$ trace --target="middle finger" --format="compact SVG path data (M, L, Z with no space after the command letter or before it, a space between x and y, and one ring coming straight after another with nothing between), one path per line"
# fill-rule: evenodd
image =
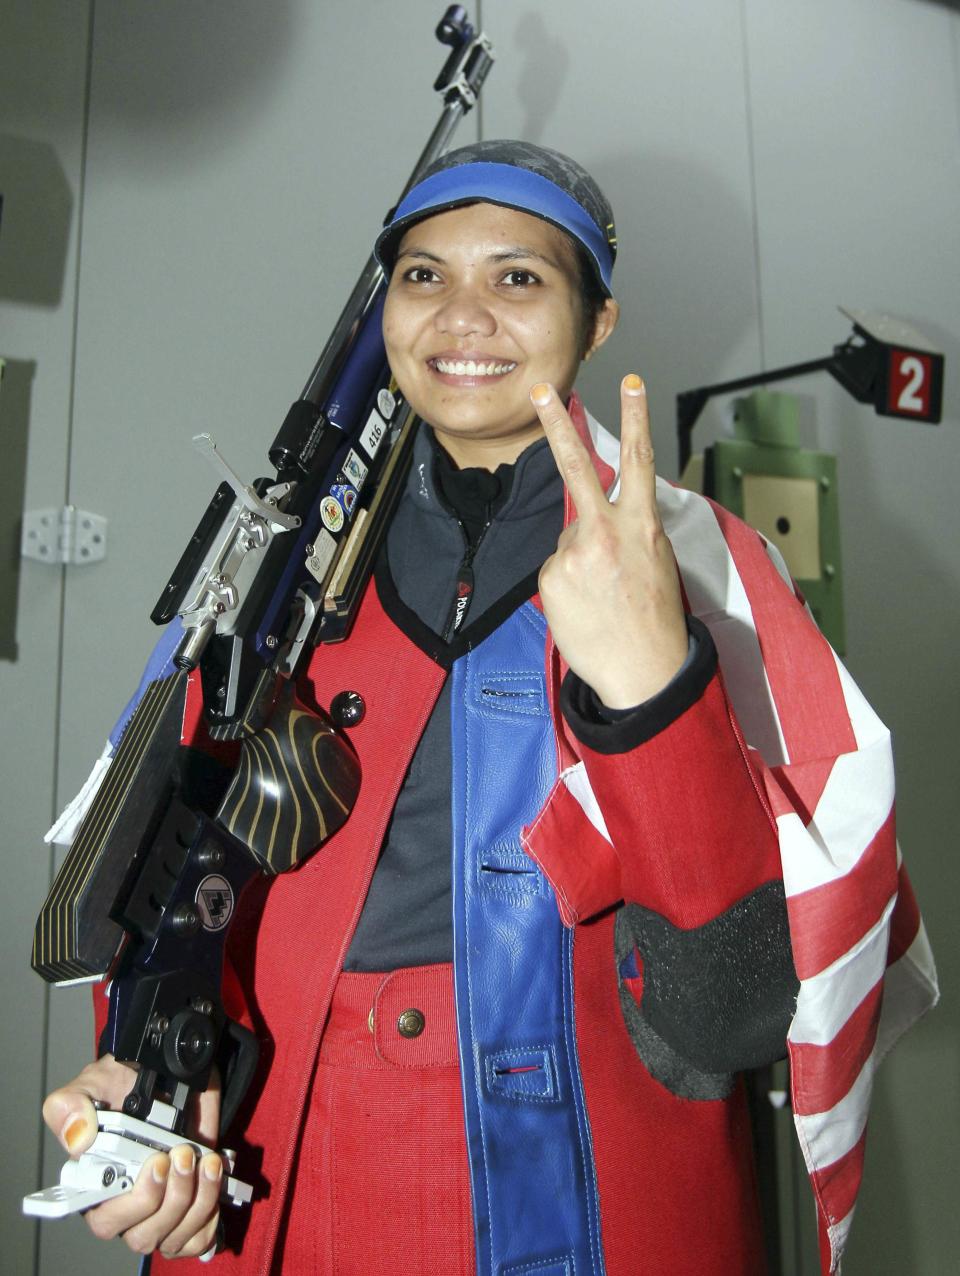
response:
M160 1248L165 1255L173 1257L181 1253L188 1245L199 1254L207 1248L210 1242L211 1223L215 1225L217 1218L223 1169L223 1162L217 1153L209 1153L202 1158L198 1166L196 1194L192 1204L180 1223L161 1243Z
M646 387L642 379L634 373L630 373L621 381L621 425L620 446L621 468L621 491L618 503L634 512L656 514L656 481L654 452L651 435Z
M170 1152L170 1170L162 1203L156 1212L124 1233L123 1238L130 1248L141 1253L150 1253L181 1225L193 1205L197 1190L196 1156L190 1145L180 1145Z

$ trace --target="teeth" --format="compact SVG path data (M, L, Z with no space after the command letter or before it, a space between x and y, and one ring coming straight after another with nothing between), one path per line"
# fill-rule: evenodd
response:
M500 363L453 360L437 358L434 362L436 369L443 374L462 376L504 376L517 366L515 362Z

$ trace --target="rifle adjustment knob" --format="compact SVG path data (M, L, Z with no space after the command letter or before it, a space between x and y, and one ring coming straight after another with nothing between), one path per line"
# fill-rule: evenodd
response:
M200 928L201 918L198 910L194 904L182 903L175 908L171 917L171 925L175 933L186 936L192 935Z
M183 1009L171 1019L170 1028L164 1039L163 1048L164 1063L170 1074L177 1080L190 1081L211 1064L215 1051L216 1043L211 1026L205 1017L200 1017L196 1011Z
M331 702L330 709L331 717L336 725L344 728L356 726L363 720L366 712L366 707L364 699L358 692L351 690L346 690L337 694Z
M204 870L223 867L225 857L223 849L211 842L200 847L197 853L197 862L200 868Z

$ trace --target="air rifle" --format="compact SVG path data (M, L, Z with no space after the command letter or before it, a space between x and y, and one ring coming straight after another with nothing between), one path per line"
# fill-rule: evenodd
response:
M347 819L360 786L360 765L341 728L358 719L350 694L334 699L330 715L300 703L294 690L316 644L346 637L403 482L418 421L390 375L381 337L384 273L371 255L305 386L268 451L276 475L244 485L206 433L193 440L223 478L150 617L165 629L132 707L123 718L112 754L37 920L32 965L46 980L60 984L109 980L109 1016L100 1049L137 1070L121 1112L99 1111L99 1134L90 1150L63 1167L60 1185L25 1197L24 1212L54 1218L85 1209L131 1188L140 1165L153 1153L190 1141L199 1156L208 1151L185 1134L186 1107L191 1095L205 1090L216 1065L222 1077L221 1132L226 1132L258 1065L256 1036L226 1016L221 989L225 943L239 894L252 876L285 872L309 855ZM402 195L447 147L458 120L474 105L494 58L490 42L472 27L462 6L449 7L435 33L451 50L434 87L442 96L443 110ZM220 770L180 745L190 676L200 678L206 731L214 740L238 742L239 763ZM253 1188L233 1176L233 1153L223 1150L227 1165L222 1196L236 1205L250 1201Z

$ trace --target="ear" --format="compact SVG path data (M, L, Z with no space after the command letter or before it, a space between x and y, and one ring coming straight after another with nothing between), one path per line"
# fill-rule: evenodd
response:
M607 340L614 330L619 319L620 311L618 302L612 298L607 298L596 317L591 338L583 357L587 362L592 356Z

